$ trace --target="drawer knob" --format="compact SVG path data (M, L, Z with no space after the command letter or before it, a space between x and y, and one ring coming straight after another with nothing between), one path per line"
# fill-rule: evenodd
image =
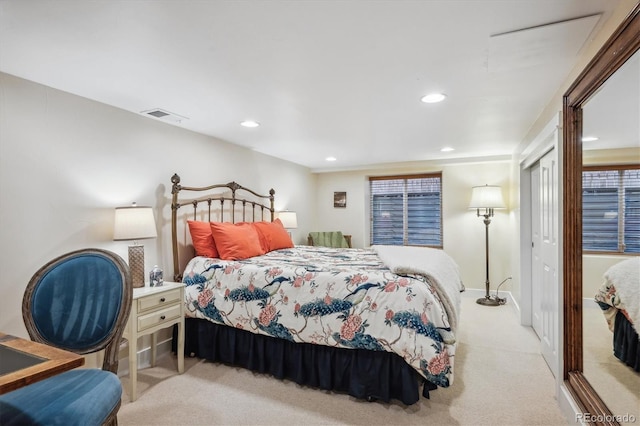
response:
M165 300L165 297L162 297L160 300L160 302L165 302L166 298Z
M159 318L162 320L163 320L167 317L164 315L163 315Z

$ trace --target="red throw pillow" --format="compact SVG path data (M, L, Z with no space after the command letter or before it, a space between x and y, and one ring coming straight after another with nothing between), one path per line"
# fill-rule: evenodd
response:
M226 260L240 260L264 254L265 252L262 248L257 230L248 223L240 223L236 224L228 223L211 222L210 226L214 241L220 258Z
M280 219L275 219L275 222L256 222L252 224L258 232L262 249L266 252L284 248L292 248L294 245L286 229L284 228Z
M193 221L187 220L191 237L195 250L196 256L203 256L213 258L218 258L219 254L214 241L211 229L210 223L208 222Z

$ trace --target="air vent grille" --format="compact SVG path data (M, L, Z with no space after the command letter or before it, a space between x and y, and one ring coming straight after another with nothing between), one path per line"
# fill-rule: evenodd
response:
M165 110L159 108L155 108L150 110L142 111L141 114L151 116L160 120L175 123L180 123L184 120L188 120L188 118Z
M155 110L148 113L148 114L158 118L162 118L162 117L170 115L170 114L164 112L159 110Z

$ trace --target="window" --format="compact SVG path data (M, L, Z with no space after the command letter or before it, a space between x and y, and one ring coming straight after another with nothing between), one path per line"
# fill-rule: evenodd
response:
M442 196L441 173L404 176L370 177L371 227L370 238L371 244L390 245L408 245L442 247Z
M583 236L583 251L601 252L640 253L640 166L621 167L585 167L582 174Z

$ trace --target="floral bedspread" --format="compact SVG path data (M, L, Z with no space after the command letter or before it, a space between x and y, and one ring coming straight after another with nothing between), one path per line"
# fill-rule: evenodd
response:
M186 284L186 308L188 317L198 318L292 341L346 348L361 348L370 350L395 352L430 382L446 388L453 382L453 360L455 355L456 341L448 317L458 312L446 312L430 280L422 275L399 276L393 273L382 263L373 249L338 249L297 245L295 248L278 250L245 260L229 261L199 257L192 259L185 269L183 280Z
M603 283L593 298L602 310L610 330L614 332L616 313L621 310L637 332L640 325L640 258L635 257L617 263L607 269L603 276Z
M619 309L619 300L616 296L615 287L612 283L605 282L595 295L594 299L598 304L602 311L610 331L614 331L616 313Z

